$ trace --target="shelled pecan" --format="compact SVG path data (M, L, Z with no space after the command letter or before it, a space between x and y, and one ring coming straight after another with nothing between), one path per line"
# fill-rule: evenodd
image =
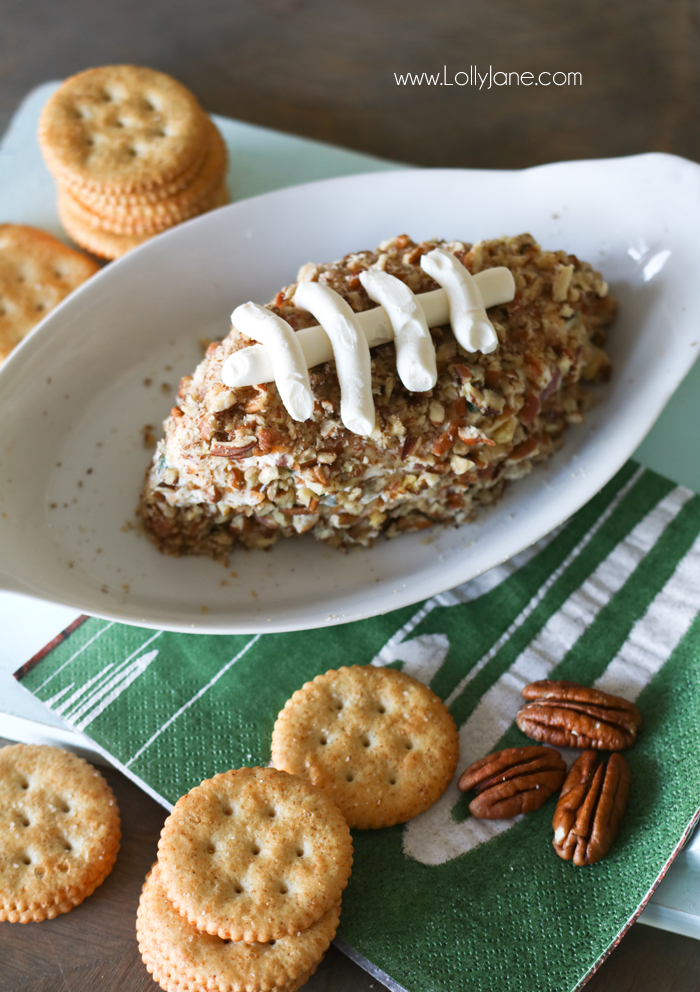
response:
M630 746L634 741L642 722L641 714L635 705L621 697L567 681L544 680L530 683L521 692L528 702L517 713L516 724L527 736L550 745L616 751Z
M566 765L558 752L552 748L535 746L509 748L493 753L479 760L466 769L459 780L459 789L465 792L474 788L478 795L469 805L470 812L477 818L494 819L504 819L536 810L562 785L566 772Z
M585 750L572 766L564 784L553 818L554 839L552 844L560 858L573 861L576 866L590 865L600 860L607 853L616 837L628 798L631 778L629 767L622 754L612 753L607 764L595 750Z

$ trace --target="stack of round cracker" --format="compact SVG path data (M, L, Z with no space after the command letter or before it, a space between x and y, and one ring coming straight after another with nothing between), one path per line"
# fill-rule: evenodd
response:
M192 93L174 79L155 70L127 65L93 68L67 79L47 102L40 119L39 140L43 156L58 185L58 209L63 226L74 241L98 257L114 259L154 235L192 217L229 202L225 181L227 154L223 139Z
M148 970L166 992L184 992L214 988L221 992L294 992L312 976L335 934L339 919L341 898L352 866L352 843L348 825L332 800L300 778L272 768L244 768L222 773L206 781L179 800L162 829L157 861L143 886L137 919L138 946Z

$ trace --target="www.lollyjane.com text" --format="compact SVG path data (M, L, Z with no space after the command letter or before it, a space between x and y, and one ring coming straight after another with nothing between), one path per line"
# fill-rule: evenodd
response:
M476 66L471 66L467 69L454 72L449 71L446 65L441 72L433 73L394 72L396 86L471 86L479 90L505 86L552 86L582 86L582 72L544 71L538 73L528 72L507 72L500 70L494 71L492 66L482 73Z

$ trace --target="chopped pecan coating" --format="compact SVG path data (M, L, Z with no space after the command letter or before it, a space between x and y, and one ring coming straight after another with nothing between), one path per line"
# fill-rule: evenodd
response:
M378 427L366 438L347 431L340 416L340 387L333 359L308 370L315 400L313 415L305 422L292 421L274 383L230 389L221 380L221 367L231 354L254 343L235 329L221 342L213 343L193 375L185 377L147 476L139 512L146 531L161 550L173 554L205 554L225 561L234 547L259 548L308 532L333 547L371 546L381 533L390 537L439 525L460 525L472 520L481 507L493 505L508 484L524 476L560 448L569 425L580 423L592 397L585 381L602 381L609 373L609 361L602 347L616 307L599 273L564 251L546 252L527 234L474 243L430 241L417 244L402 234L373 251L354 253L335 263L306 265L301 276L331 287L358 313L375 307L358 279L361 272L376 267L399 279L418 295L438 287L420 265L421 257L438 246L452 253L474 274L503 265L511 270L517 289L514 301L488 309L500 343L494 353L466 353L447 324L429 329L436 351L438 379L432 391L412 393L398 378L394 342L371 349L372 385ZM295 305L295 282L279 293L268 307L298 331L315 323L313 315Z
M477 795L468 808L474 817L489 819L504 819L536 810L562 785L566 771L566 764L556 750L547 747L527 746L506 749L489 755L476 762L464 771L459 781L459 789L464 792L474 788Z
M594 750L585 750L570 769L563 787L553 818L554 839L552 844L560 858L573 861L576 866L590 865L603 858L616 838L628 798L631 779L629 767L622 754L613 753L606 764Z
M526 685L521 694L529 701L519 712L516 718L517 725L527 736L551 745L614 751L629 747L634 741L642 722L641 714L635 705L621 697L567 681L543 680Z

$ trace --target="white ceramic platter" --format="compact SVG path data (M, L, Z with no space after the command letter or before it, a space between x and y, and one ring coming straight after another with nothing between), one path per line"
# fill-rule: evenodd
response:
M624 159L556 164L520 172L421 170L351 176L295 187L237 203L180 226L137 249L89 281L42 321L0 370L0 586L127 623L186 631L223 632L293 630L351 621L389 611L462 583L504 560L544 535L590 499L634 451L695 359L699 350L700 282L693 271L700 218L700 166L675 157L655 154ZM586 423L569 431L566 445L549 466L512 486L504 499L470 526L406 536L343 556L309 538L281 541L270 552L234 552L229 569L206 559L164 557L130 524L151 452L143 445L143 425L159 426L171 407L180 375L191 372L201 355L199 339L224 336L232 308L249 299L263 303L294 277L300 263L331 260L405 231L418 240L433 236L469 240L530 231L544 247L575 253L601 270L620 302L620 315L609 339L615 374Z

